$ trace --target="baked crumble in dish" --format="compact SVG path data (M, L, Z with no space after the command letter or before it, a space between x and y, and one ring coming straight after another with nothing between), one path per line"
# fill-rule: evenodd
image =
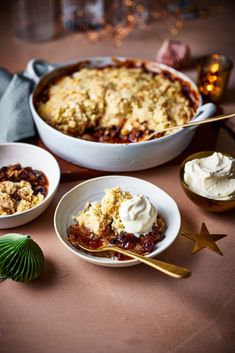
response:
M20 163L12 165L0 167L0 216L4 216L9 215L16 213L25 211L31 208L36 206L43 201L46 196L48 192L48 181L46 176L42 171L34 170L30 167L22 167Z
M118 186L111 189L105 189L105 194L100 203L96 201L86 204L84 209L78 215L73 217L75 223L70 226L68 230L68 240L73 246L80 250L79 241L91 249L95 249L105 245L110 246L114 245L127 250L140 254L149 254L156 248L156 244L163 239L166 226L165 222L162 216L157 214L157 210L151 203L148 198L143 195L132 196L129 191L124 191ZM129 258L121 254L109 251L101 254L96 253L94 256L104 256L119 260L124 260Z
M144 141L151 134L166 128L186 123L192 119L198 107L198 101L189 84L178 77L173 76L169 71L152 72L143 67L129 67L125 66L115 67L109 66L102 68L83 67L74 72L56 79L45 88L36 104L38 114L50 125L64 134L91 141L109 143L127 143ZM170 132L161 132L153 138L162 137Z

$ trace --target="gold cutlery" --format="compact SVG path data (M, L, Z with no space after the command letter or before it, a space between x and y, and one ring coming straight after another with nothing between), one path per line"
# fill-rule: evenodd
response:
M194 121L183 124L170 127L157 131L155 131L151 134L147 136L141 141L146 141L152 139L154 136L163 132L170 131L176 129L183 128L205 124L218 121L235 117L235 113L231 113L233 114L220 115L216 117L209 118L205 120L199 121Z
M162 272L172 277L177 278L181 278L190 276L191 272L187 269L183 267L168 263L164 262L154 259L146 257L130 251L122 249L122 248L115 246L103 246L96 249L91 249L86 246L82 243L82 245L79 241L79 246L83 249L89 252L94 253L104 252L108 251L117 252L130 257L137 260Z

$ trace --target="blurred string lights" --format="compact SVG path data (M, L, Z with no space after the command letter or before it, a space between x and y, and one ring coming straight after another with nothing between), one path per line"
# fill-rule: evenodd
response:
M190 0L125 0L90 0L90 3L98 2L103 7L102 16L97 20L98 26L93 26L87 25L87 28L83 28L82 32L86 33L88 39L92 42L96 42L106 36L112 36L115 46L121 46L126 37L138 29L151 32L157 22L162 25L167 25L166 30L169 35L174 38L180 34L187 22L202 19L206 19L211 12L225 12L226 6L223 2L216 0L212 1L206 0L202 1ZM80 22L84 23L85 12L78 11ZM89 5L89 0L84 3Z
M104 8L104 18L97 19L99 24L102 23L102 26L97 26L97 28L91 28L89 23L85 32L88 38L92 42L96 42L105 36L110 36L113 38L115 46L120 46L125 38L131 33L137 29L147 30L149 26L149 20L150 16L149 7L149 0L110 0L103 2ZM86 16L85 12L82 13Z

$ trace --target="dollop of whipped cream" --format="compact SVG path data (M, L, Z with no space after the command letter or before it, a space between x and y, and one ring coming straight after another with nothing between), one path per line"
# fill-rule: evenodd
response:
M235 197L235 159L222 154L223 153L215 152L209 156L204 158L196 159L189 161L185 164L184 173L184 180L191 190L199 194L208 198L217 199L230 199Z
M119 215L126 232L134 234L136 237L140 237L140 235L149 233L152 229L153 224L156 222L157 212L156 208L152 204L146 196L142 195L138 195L129 200L124 201L121 205L119 209Z

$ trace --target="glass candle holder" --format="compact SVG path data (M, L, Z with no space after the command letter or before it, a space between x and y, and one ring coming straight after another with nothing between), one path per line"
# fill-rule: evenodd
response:
M226 91L228 81L233 64L231 60L226 57L226 56L218 54L211 54L213 55L202 57L198 62L197 68L198 72L197 83L199 90L203 97L210 101L215 102L220 101L223 97Z
M29 42L41 42L51 40L59 35L61 31L60 22L60 8L59 4L57 0L49 0L45 1L37 0L15 0L11 2L12 24L13 25L14 33L16 37Z
M61 2L62 6L62 16L64 28L69 31L80 32L84 32L92 30L98 30L102 28L104 24L104 0L64 0Z

